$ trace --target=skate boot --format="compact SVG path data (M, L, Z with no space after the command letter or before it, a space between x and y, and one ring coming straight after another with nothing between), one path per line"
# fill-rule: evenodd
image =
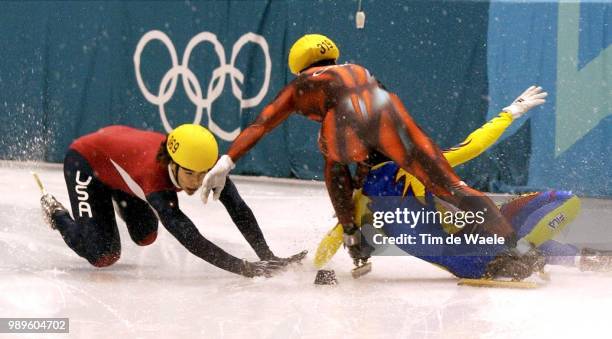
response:
M597 250L589 248L583 248L580 253L580 257L579 261L578 266L581 271L606 272L612 271L612 251Z
M545 265L545 258L539 250L533 248L524 254L521 255L515 251L508 251L501 253L487 265L487 269L483 278L488 279L492 279L509 278L514 281L520 281L530 276L534 273L542 272Z
M344 228L343 242L353 260L355 267L351 270L352 277L356 279L371 272L372 266L368 261L374 249L363 237L360 230L354 225L350 225Z
M43 218L48 225L53 229L56 230L56 225L53 219L53 215L58 212L63 211L67 213L66 208L52 195L47 193L42 196L40 201L43 213Z

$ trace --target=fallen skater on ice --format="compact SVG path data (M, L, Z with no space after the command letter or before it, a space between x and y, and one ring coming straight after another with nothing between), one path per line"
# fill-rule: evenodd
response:
M227 271L248 277L273 275L289 263L298 262L306 256L306 250L288 258L279 258L271 251L251 210L242 199L232 181L228 180L219 199L240 231L261 261L251 262L232 256L202 236L191 220L180 210L177 193L183 191L189 195L194 194L201 186L204 175L214 164L218 156L218 147L214 136L201 125L186 124L178 127L167 135L123 126L111 126L77 139L71 145L64 159L64 175L72 209L72 215L51 195L44 192L41 203L46 220L52 228L60 232L65 242L75 253L84 258L93 266L102 267L111 265L120 259L121 247L114 209L125 222L130 236L137 245L146 246L154 242L157 236L159 222L190 252L208 262Z
M580 249L570 244L565 244L552 239L570 224L580 211L580 200L570 192L558 191L549 191L526 194L504 203L500 208L502 214L511 224L518 237L536 248L522 256L506 251L503 246L480 246L487 255L479 255L477 249L457 246L437 249L442 254L435 255L431 245L398 244L401 250L445 269L460 278L506 278L520 280L542 270L545 264L576 266L582 270L599 271L612 269L611 253L585 248ZM363 187L355 192L355 219L359 226L373 224L373 202L382 197L381 202L389 204L390 199L397 199L389 206L377 206L384 210L399 206L414 211L441 211L449 209L439 200L416 178L393 162L383 158L363 172L362 178L355 178L355 187ZM471 160L493 145L512 122L527 112L511 105L490 121L472 133L459 145L444 151L444 155L453 167ZM461 234L461 229L466 226L440 222L409 225L385 224L380 234L395 238L418 237L422 234L443 237L453 234L464 235L464 241L472 234ZM323 239L315 255L315 266L322 268L336 252L343 242L342 230L339 223ZM534 96L542 92L540 88L530 87L514 103L530 103ZM370 258L373 248L367 242L361 249L360 267ZM497 252L509 254L496 257ZM370 233L370 244L374 239Z

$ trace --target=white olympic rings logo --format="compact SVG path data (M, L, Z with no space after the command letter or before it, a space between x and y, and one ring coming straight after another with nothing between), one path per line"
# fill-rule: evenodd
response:
M233 94L240 102L240 109L255 107L261 102L267 93L269 87L271 72L271 60L267 42L263 36L250 32L241 36L233 45L230 63L226 63L226 56L224 48L212 32L201 32L191 39L187 45L181 63L179 64L176 50L171 40L165 33L158 30L152 30L145 34L138 43L133 57L138 85L145 98L153 104L158 106L163 125L168 133L173 129L167 120L164 106L172 97L176 88L178 77L181 76L184 89L188 97L196 106L196 113L193 123L200 124L203 111L206 108L210 130L224 140L231 141L240 133L240 126L231 132L226 131L217 125L212 118L211 110L213 102L221 95L224 87L226 75L229 75ZM243 84L245 75L233 65L242 47L249 42L259 45L265 55L265 62L264 81L258 93L254 97L245 99L238 83ZM158 40L164 44L168 50L171 58L172 66L162 78L157 95L150 92L144 83L141 73L141 55L145 46L152 40ZM207 88L206 96L203 96L201 85L194 73L187 67L193 50L200 42L210 42L213 46L221 65L212 72L212 77Z

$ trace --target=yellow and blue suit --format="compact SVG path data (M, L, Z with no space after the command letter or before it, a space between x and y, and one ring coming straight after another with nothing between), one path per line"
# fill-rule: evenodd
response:
M518 237L527 239L552 258L556 256L574 256L578 250L572 246L550 240L576 216L580 208L579 200L571 192L549 191L525 195L511 201L501 207L501 212L512 225ZM424 185L412 175L400 168L394 162L388 161L372 167L365 180L361 191L356 192L356 220L359 225L362 220L367 220L373 209L378 211L398 207L414 210L430 211L439 209L431 192L426 191ZM493 246L460 245L432 247L432 245L396 245L407 253L437 265L462 278L479 278L484 274L488 263L502 250L507 247L501 245ZM442 152L453 167L471 160L493 145L512 122L512 115L502 111L500 114L469 135L462 143ZM436 236L443 236L460 231L455 225L426 223L407 228L406 225L390 223L385 225L382 230L387 236L396 237L403 235L426 233ZM341 244L341 227L336 226L323 241L315 257L315 265L321 266L330 259ZM383 206L391 201L380 197L399 197L395 206Z

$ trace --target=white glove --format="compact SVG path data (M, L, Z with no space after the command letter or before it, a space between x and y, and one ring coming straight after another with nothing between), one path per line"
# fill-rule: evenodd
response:
M518 119L528 111L533 108L542 104L546 102L544 98L548 95L547 92L543 92L542 88L538 86L531 86L526 90L516 99L512 103L512 104L504 108L503 107L503 111L510 113L514 119Z
M217 201L225 185L227 176L231 170L235 167L235 165L231 158L227 155L222 155L218 160L213 168L205 175L201 192L201 197L202 201L206 204L211 190L213 191L213 199Z

